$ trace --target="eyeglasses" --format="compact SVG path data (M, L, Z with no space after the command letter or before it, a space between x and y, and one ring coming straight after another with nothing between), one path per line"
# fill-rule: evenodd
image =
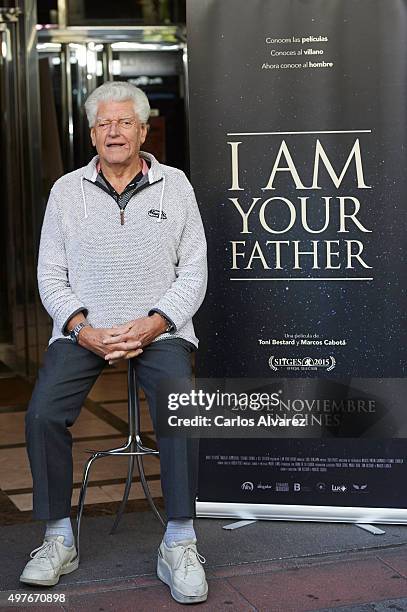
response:
M137 123L137 119L127 118L123 118L118 120L100 120L96 122L96 127L104 131L108 131L113 123L117 123L118 128L121 130L128 130L134 127ZM145 125L144 123L140 125Z

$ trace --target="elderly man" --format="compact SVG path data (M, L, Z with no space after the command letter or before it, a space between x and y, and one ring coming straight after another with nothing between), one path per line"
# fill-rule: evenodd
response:
M92 142L98 153L88 165L62 177L53 186L45 214L39 251L38 278L42 302L53 320L53 331L27 413L26 422L27 445L33 478L34 517L46 521L44 543L34 551L20 578L26 584L55 585L62 574L70 573L79 566L69 517L72 491L72 441L68 427L72 426L90 389L106 364L134 357L138 379L145 392L154 426L157 422L157 388L161 377L191 377L191 351L198 347L191 319L203 300L206 288L206 243L202 223L192 187L182 171L159 163L153 156L139 150L145 140L150 109L147 97L141 90L125 82L108 82L96 89L85 103ZM197 441L183 438L158 438L160 454L162 487L168 520L167 530L158 551L157 575L170 587L173 596L180 604L206 601L208 588L197 548L193 522L197 472Z

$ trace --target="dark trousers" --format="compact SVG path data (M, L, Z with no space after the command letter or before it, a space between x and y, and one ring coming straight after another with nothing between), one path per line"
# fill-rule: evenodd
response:
M36 519L53 520L69 516L70 512L73 481L72 438L69 429L77 418L86 396L107 363L102 358L66 338L52 342L45 354L44 364L40 371L26 415L26 429L27 447L33 479L33 514ZM198 454L198 440L185 438L156 438L160 453L161 481L166 510L168 519L189 518L194 517L197 482ZM182 339L176 338L158 341L144 348L142 354L135 358L137 380L145 392L155 431L157 420L157 390L161 378L191 378L191 355L193 345Z

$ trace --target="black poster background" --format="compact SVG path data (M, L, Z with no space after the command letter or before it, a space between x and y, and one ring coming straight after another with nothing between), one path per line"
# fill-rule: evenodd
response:
M407 2L401 0L195 0L188 0L188 37L191 173L208 239L209 285L205 302L196 320L200 346L197 358L198 377L275 377L336 380L346 388L357 388L357 379L394 379L394 388L388 392L402 401L407 395L405 381L406 345L406 170ZM406 508L406 439L365 439L359 429L354 438L239 440L201 440L199 501L368 506ZM321 162L316 189L298 189L291 172L276 172L272 190L266 188L283 139L286 143L302 185L309 188L313 182L314 155L317 138L339 176L355 142L359 138L365 188L358 185L354 158L338 187ZM262 226L258 212L265 199L273 197L288 198L297 212L296 222L287 233L270 234ZM356 197L361 204L356 216L364 231L354 221L346 221L347 232L338 233L338 197ZM335 367L329 372L322 367L270 368L270 358L334 359ZM309 197L309 228L320 228L324 222L323 196L331 197L331 216L327 230L313 235L300 225L300 196ZM264 209L269 226L282 230L289 222L288 206L280 204ZM311 256L302 256L300 269L294 269L293 241L301 241L301 250L310 250L311 240L318 240L318 269L313 269ZM369 269L354 261L354 269L346 268L345 240L359 240L363 245L362 257ZM295 338L347 343L300 346L259 344L259 340ZM265 240L289 240L291 245L281 247L282 269L274 269ZM242 218L230 198L237 198L246 211L254 198L260 198L249 221L250 234L242 234ZM332 260L341 269L325 269L325 240L340 240L340 255ZM232 189L231 142L237 143L239 162L238 180L241 190ZM250 270L245 268L256 239L272 269L265 269L258 257ZM243 257L238 257L239 269L232 270L231 241L246 241ZM300 63L299 69L281 66ZM287 165L285 156L281 158L280 167ZM295 51L296 55L275 54Z

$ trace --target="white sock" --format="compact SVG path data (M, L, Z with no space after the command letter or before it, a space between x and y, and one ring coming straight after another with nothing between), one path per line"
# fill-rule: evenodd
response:
M176 519L174 520L170 520L168 521L164 539L166 545L170 546L175 543L185 540L191 540L196 539L196 536L193 525L193 519Z
M74 541L73 533L70 518L66 517L58 520L47 521L46 526L45 538L52 536L56 536L60 535L64 536L64 546L71 547Z

